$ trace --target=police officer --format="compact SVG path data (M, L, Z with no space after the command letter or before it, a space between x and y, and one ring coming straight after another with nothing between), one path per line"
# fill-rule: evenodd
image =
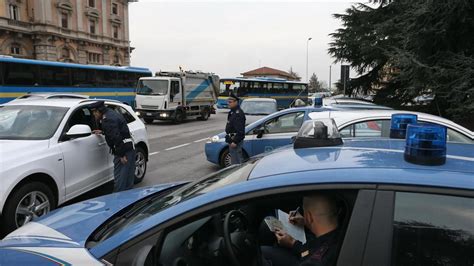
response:
M339 213L337 208L336 201L332 195L323 193L320 193L304 197L303 201L304 217L297 212L290 212L289 221L300 226L304 226L311 231L312 235L306 238L309 240L304 244L294 239L287 233L278 229L274 232L278 243L278 247L262 246L262 253L264 258L263 265L268 266L277 266L281 265L290 266L328 266L335 265L337 257L337 250L340 232L338 224L338 217Z
M107 143L110 148L111 152L114 156L114 192L127 190L132 188L134 184L135 172L135 159L136 153L134 149L134 145L133 140L125 119L122 115L108 108L104 105L104 101L98 101L91 104L90 107L96 120L100 121L102 130L94 130L94 134L104 134Z
M226 135L225 139L229 146L229 151L231 158L231 164L238 164L242 163L243 159L242 151L243 141L245 137L245 122L246 120L245 115L239 105L239 98L235 94L231 93L228 99L228 105L230 109L227 120L226 129L225 128Z

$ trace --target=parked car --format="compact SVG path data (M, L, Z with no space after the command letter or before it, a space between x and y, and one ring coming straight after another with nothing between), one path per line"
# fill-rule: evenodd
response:
M441 125L447 127L447 134L448 142L474 143L474 133L468 129L449 120L441 117L424 113L395 110L343 110L336 112L329 112L329 117L335 120L343 138L379 137L384 138L389 137L390 127L390 121L393 114L401 113L417 115L419 123L424 123ZM318 113L312 113L308 116L312 119L320 119L327 118L328 114Z
M278 111L277 101L275 99L267 98L248 98L243 100L240 104L241 109L243 110L246 116L246 123L249 124L254 122L261 118Z
M113 180L113 158L103 136L91 134L91 128L96 128L96 122L88 106L94 100L78 98L53 99L34 98L15 101L0 106L0 175L2 179L0 189L0 211L1 217L0 230L11 231L29 222L33 219L44 215L63 203L112 180ZM145 126L128 105L113 101L105 100L107 106L121 113L127 121L135 143L137 152L136 163L136 182L141 181L145 175L149 148Z
M422 165L404 159L405 140L382 139L353 141L345 139L342 145L313 148L309 145L301 148L290 147L251 160L244 164L230 167L190 183L177 183L137 189L97 198L62 208L41 219L30 223L7 236L0 244L0 265L164 265L262 265L261 246L275 244L261 236L270 233L264 224L264 219L280 210L286 213L301 206L304 197L323 193L334 200L335 212L331 214L337 217L337 237L331 253L338 265L416 265L421 262L427 265L472 265L474 249L473 207L474 194L474 145L453 143L448 144L444 164L434 166ZM439 158L436 154L415 153L413 160ZM430 147L440 139L425 139L425 147Z
M15 99L13 101L20 100L43 99L87 99L90 97L87 95L78 94L70 93L30 93L23 95Z
M353 98L345 97L326 97L322 99L323 103L323 106L339 108L349 109L353 110L358 109L366 110L364 109L373 110L377 109L384 110L391 110L392 108L375 104L372 102L362 99ZM313 102L314 104L314 99Z

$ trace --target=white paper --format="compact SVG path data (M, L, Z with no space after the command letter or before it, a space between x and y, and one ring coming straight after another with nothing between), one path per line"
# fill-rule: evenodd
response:
M278 209L277 213L278 219L281 223L283 226L282 230L284 230L295 239L303 243L304 244L306 243L306 239L304 227L292 224L289 220L289 214L286 213Z

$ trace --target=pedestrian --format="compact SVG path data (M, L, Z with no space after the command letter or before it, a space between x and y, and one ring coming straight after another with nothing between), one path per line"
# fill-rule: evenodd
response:
M245 120L246 122L245 114L240 107L239 102L240 99L233 93L231 93L228 99L228 105L230 109L227 120L226 129L226 136L225 140L229 145L229 153L231 157L231 164L239 164L243 162L243 158L242 149L243 143L245 136Z
M102 130L94 130L94 134L103 134L109 147L111 152L114 156L114 192L124 191L132 188L134 184L135 174L135 158L136 154L133 140L125 119L121 114L105 106L104 101L98 101L91 104L90 107L94 116L99 122L101 125Z

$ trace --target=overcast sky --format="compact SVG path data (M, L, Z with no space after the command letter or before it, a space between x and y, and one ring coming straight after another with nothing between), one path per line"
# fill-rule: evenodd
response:
M243 72L263 66L271 67L287 71L291 66L305 81L306 75L306 45L308 37L314 38L309 42L309 75L314 72L323 81L327 82L329 78L329 66L335 60L327 54L328 44L331 40L328 35L340 26L340 22L331 16L335 13L342 13L353 1L342 0L324 1L311 0L302 1L234 1L222 0L218 1L178 0L139 0L139 2L130 4L130 36L132 44L136 49L132 54L132 65L148 67L153 71L166 70L178 70L179 65L188 70L198 70L216 73L222 77L237 77ZM339 65L333 65L332 78L333 83L339 79L340 69Z

